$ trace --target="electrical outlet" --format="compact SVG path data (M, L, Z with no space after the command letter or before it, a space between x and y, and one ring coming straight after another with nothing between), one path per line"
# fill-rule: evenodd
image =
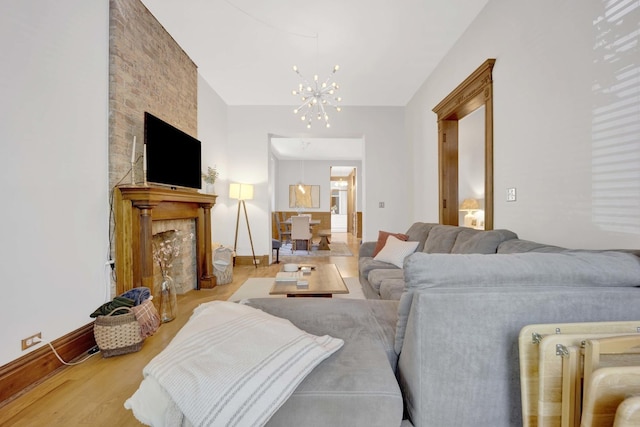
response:
M379 202L379 208L384 208L385 206L385 202Z
M25 350L41 342L41 337L42 337L40 332L38 332L38 333L26 338L21 340L22 346L22 350Z
M507 200L508 202L512 202L516 201L516 188L508 188L507 191Z

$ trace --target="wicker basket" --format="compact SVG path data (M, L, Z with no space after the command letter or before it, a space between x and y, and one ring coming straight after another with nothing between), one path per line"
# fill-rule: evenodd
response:
M221 246L215 250L213 259L214 275L216 278L216 284L219 285L228 284L232 282L233 278L233 251L229 248Z
M141 335L141 328L132 310L127 307L121 307L114 310L107 315L97 317L94 324L94 334L96 342L104 358L135 352L140 350L144 341ZM130 311L126 314L114 315L112 313L124 309Z

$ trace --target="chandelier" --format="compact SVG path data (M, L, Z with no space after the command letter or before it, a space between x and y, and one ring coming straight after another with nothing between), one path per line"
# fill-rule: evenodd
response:
M307 128L311 128L312 121L314 117L318 120L323 120L327 128L330 128L329 117L327 111L328 108L334 108L338 112L342 110L337 104L341 101L340 97L335 96L335 92L340 88L335 81L332 82L333 75L339 70L339 66L335 65L331 74L322 84L319 81L318 75L314 75L313 85L299 72L297 66L293 66L293 70L302 80L297 89L292 90L292 94L296 96L301 96L302 104L294 110L294 115L302 111L301 120L307 122Z

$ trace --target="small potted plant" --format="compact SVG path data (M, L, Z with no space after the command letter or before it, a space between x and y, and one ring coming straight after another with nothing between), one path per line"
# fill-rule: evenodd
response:
M216 180L219 176L219 172L217 171L215 166L213 167L208 167L207 172L202 174L203 181L206 183L206 192L212 194L214 194L214 184Z

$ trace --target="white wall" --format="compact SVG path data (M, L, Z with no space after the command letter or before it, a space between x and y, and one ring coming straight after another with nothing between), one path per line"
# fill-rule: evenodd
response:
M280 160L278 163L278 172L275 186L276 190L276 211L285 211L296 210L289 207L289 186L299 183L302 178L302 172L304 175L303 183L307 185L320 185L320 207L316 209L309 208L308 211L320 211L329 212L330 208L330 182L331 178L330 174L332 166L353 166L356 170L356 182L359 183L362 179L362 168L360 160ZM356 198L356 209L358 210L362 205L362 191L357 191Z
M610 44L621 37L636 31L640 8L636 1L626 5L631 12L621 20L614 22L625 9L604 11L606 2L601 0L537 1L491 0L416 94L407 107L407 131L414 158L414 220L438 220L437 132L436 116L430 110L487 58L496 58L494 73L494 154L495 228L508 228L518 233L521 238L568 247L589 248L639 248L640 244L640 148L637 141L640 128L640 82L637 74L640 64L640 45L637 33L629 43ZM506 203L507 187L517 187L518 201ZM605 58L603 51L614 55L615 61Z
M227 137L227 105L203 78L199 74L198 79L198 138L201 142L202 170L206 171L208 167L215 167L220 175L214 184L215 192L219 196L211 212L212 230L212 241L229 247L233 246L233 241L221 240L226 235L222 232L228 225L231 219L235 220L235 209L229 209L229 205L225 202L228 192L229 175Z
M44 340L54 340L93 321L88 315L109 297L107 275L110 269L104 265L109 258L108 128L108 1L67 0L62 2L13 2L0 13L0 39L3 62L0 73L0 179L3 184L0 222L3 226L3 243L0 247L0 287L2 295L0 319L0 366L31 351L21 351L20 340L41 331Z
M406 230L410 224L410 212L408 208L410 172L406 166L409 162L408 149L404 134L403 107L345 107L332 121L331 129L313 129L311 134L292 113L292 107L232 106L228 108L228 121L229 138L228 142L229 180L255 184L255 200L246 202L256 254L271 254L271 235L269 207L273 199L268 187L268 178L274 173L270 170L269 135L289 137L364 137L365 144L361 187L357 190L362 192L363 238L375 239L379 229ZM251 255L247 233L241 222L238 240L238 255ZM234 221L227 224L226 235L233 239ZM378 209L378 201L385 201L385 209ZM230 201L219 198L221 204Z

